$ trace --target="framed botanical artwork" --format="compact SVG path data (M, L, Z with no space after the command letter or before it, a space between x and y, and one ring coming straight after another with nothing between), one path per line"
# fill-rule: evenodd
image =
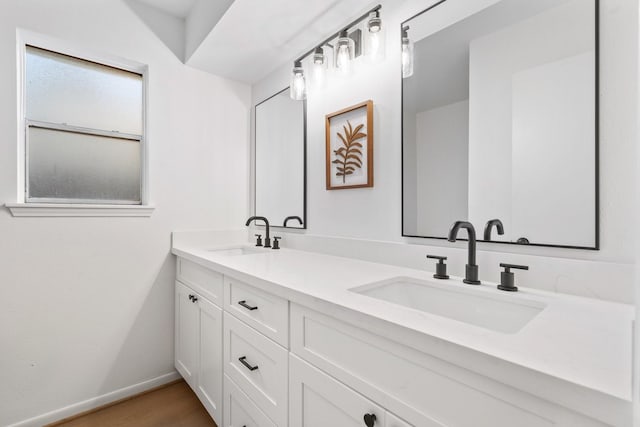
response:
M373 102L369 100L333 113L326 116L326 190L373 187Z

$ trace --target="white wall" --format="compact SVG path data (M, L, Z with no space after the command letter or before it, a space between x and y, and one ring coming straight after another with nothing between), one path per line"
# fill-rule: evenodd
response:
M464 220L468 218L468 134L469 101L466 100L418 113L416 120L416 160L419 167L417 171L417 213L418 235L427 236L443 236L451 225L451 219L456 218Z
M247 211L247 170L249 115L251 100L250 88L184 66L122 1L108 0L4 0L0 17L0 123L4 135L0 141L0 204L17 201L16 28L23 28L83 46L95 52L114 55L149 65L148 141L150 152L151 203L157 207L151 218L14 218L4 209L0 209L0 425L10 424L173 372L173 302L174 260L170 253L170 232L177 229L242 227ZM32 424L42 425L43 419Z
M419 0L400 2L382 1L382 16L387 27L387 57L384 63L373 66L362 66L348 79L329 78L327 88L320 94L310 93L308 99L308 221L307 240L315 245L355 256L374 258L382 261L434 268L424 260L424 254L431 252L449 254L451 269L455 274L464 274L465 243L453 244L439 240L401 238L401 90L399 40L399 23L433 3ZM513 246L498 244L478 244L482 279L499 280L498 262L516 261L531 264L531 270L520 275L522 285L619 301L633 302L633 274L635 258L634 236L629 230L637 219L634 202L636 166L633 154L636 150L635 127L637 116L636 93L628 88L637 82L638 41L629 34L635 34L638 25L636 0L601 0L600 132L601 250L595 251ZM374 101L375 139L375 186L370 189L327 191L324 184L324 115L367 99ZM253 87L254 99L262 99L287 86L291 65L286 64ZM470 1L445 2L463 14L477 3ZM289 234L283 240L283 246L303 241L301 234ZM332 237L362 239L359 243L349 243ZM360 249L368 246L376 248L377 253ZM407 243L424 246L408 247ZM336 28L346 23L336 22Z
M634 401L634 426L640 427L640 357L636 357L640 354L640 328L635 326L634 331L634 363L634 385L633 389ZM634 281L635 285L636 319L640 319L640 227L636 227L634 235L636 244L635 247L636 261L636 265ZM640 85L637 84L640 79L640 56L635 58L635 73L637 80L630 85L629 90L636 93L636 102L640 102ZM628 12L634 14L638 25L625 36L634 38L640 47L640 7L636 6L635 10ZM640 108L635 110L636 125L633 137L637 144L640 144ZM636 212L640 212L640 174L636 174L636 185L635 192ZM640 168L640 148L635 151L636 168Z

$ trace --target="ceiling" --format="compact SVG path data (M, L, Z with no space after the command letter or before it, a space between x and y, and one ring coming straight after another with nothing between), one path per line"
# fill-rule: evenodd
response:
M175 17L183 19L187 17L194 6L197 0L138 0L138 1L154 7L163 11Z
M376 1L368 0L224 0L230 4L227 9L221 7L219 13L205 9L203 1L211 6L222 0L125 0L150 6L185 22L181 43L187 45L180 54L172 47L177 56L188 65L223 77L250 84L260 81L273 71L306 51L376 5ZM136 12L150 28L155 21L143 17L145 8L136 8ZM165 28L151 28L159 37ZM191 34L199 32L195 46ZM168 45L166 36L162 42ZM208 20L207 26L202 22Z

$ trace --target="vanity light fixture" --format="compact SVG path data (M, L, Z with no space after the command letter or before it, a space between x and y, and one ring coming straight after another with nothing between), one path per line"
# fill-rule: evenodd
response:
M351 62L354 57L355 45L354 40L350 38L348 34L348 30L341 30L337 43L336 54L336 68L343 74L349 74L351 70Z
M362 53L362 29L355 27L368 18L366 25L366 38L371 34L376 34L370 42L369 46L374 46L377 53L373 56L378 59L378 53L384 54L384 36L381 32L383 28L379 11L382 5L378 5L320 43L314 48L300 56L295 62L291 77L290 92L291 99L300 100L306 99L306 84L302 62L306 58L313 54L313 59L310 70L312 86L321 87L324 83L326 71L329 67L328 58L324 51L326 45L334 51L331 55L333 66L343 74L349 74L352 66L352 60Z
M407 78L413 75L414 49L413 42L409 39L408 34L409 26L404 26L402 29L402 77Z
M382 21L379 10L376 10L369 13L369 19L367 23L366 42L366 55L370 62L378 62L384 59L385 53L385 38L384 29L382 25Z
M290 97L294 100L302 100L306 99L306 82L304 74L304 70L302 67L301 60L294 61L294 67L292 71L290 86Z

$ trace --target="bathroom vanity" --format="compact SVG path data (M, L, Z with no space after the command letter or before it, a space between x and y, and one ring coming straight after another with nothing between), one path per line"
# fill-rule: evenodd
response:
M625 305L522 288L516 294L498 291L495 284L465 285L459 278L437 281L430 272L290 249L273 250L248 246L245 233L219 233L213 241L193 233L174 233L173 252L177 257L175 365L220 426L389 426L583 426L624 425L631 417L631 388L633 307Z

